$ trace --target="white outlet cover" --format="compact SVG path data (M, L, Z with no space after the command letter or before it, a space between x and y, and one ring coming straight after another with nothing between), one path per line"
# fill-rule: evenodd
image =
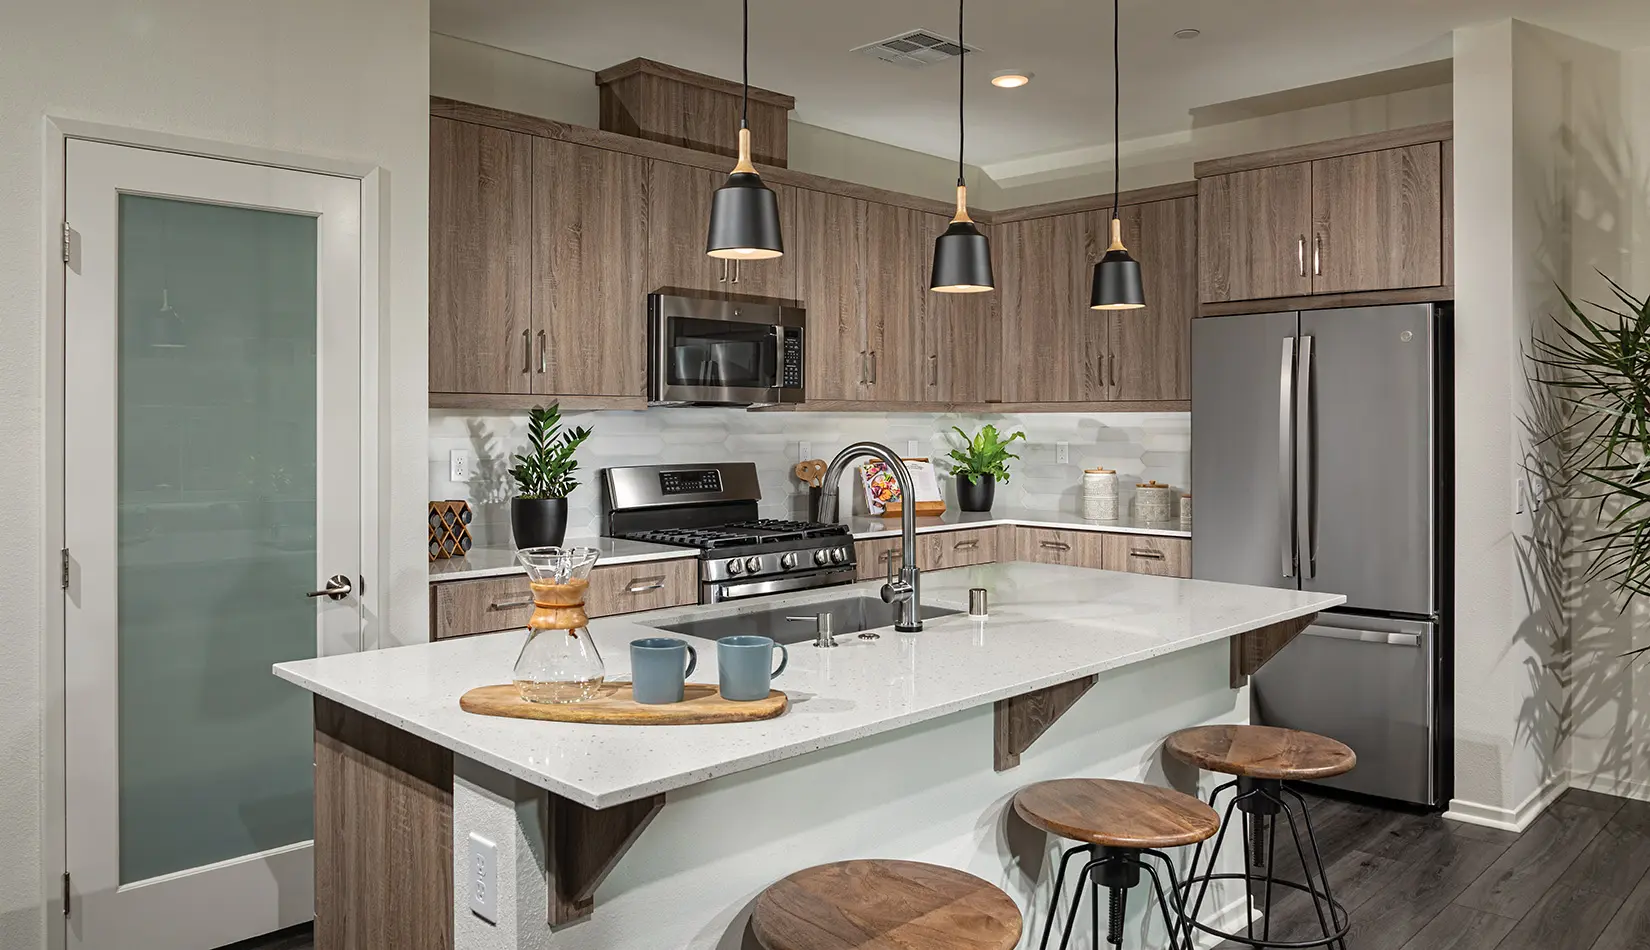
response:
M495 843L472 831L469 836L470 863L469 868L470 909L475 914L490 923L497 923L498 917L497 891L498 887L497 862L497 849Z
M455 482L464 482L470 479L471 468L468 451L460 449L450 450L449 457L450 469L449 480Z
M812 458L811 442L803 441L798 443L799 447L798 452L798 461L806 461Z
M1069 442L1061 441L1057 443L1057 464L1069 464L1070 459Z

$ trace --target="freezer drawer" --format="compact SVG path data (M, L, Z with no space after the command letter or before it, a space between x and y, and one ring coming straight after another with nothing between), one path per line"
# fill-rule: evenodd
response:
M1436 624L1414 621L1325 614L1270 661L1253 677L1252 718L1255 723L1298 729L1332 737L1346 743L1357 754L1358 766L1347 774L1318 783L1331 787L1424 805L1436 805L1434 674L1438 640Z

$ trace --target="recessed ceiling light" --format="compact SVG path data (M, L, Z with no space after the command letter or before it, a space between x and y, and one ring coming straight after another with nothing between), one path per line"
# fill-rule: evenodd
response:
M1016 88L1027 85L1031 81L1033 73L1015 70L1004 70L993 74L991 81L993 85L1002 88Z
M1201 35L1201 31L1196 28L1184 28L1174 31L1173 36L1178 39L1187 40L1194 39Z

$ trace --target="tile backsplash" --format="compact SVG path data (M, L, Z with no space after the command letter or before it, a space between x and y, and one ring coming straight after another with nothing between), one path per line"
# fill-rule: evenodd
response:
M764 517L804 517L807 491L791 473L803 442L809 443L809 457L829 460L843 445L867 439L884 443L903 455L929 456L940 462L958 441L953 424L971 433L988 422L1005 432L1025 430L1027 441L1015 443L1021 461L1010 464L1011 482L998 487L998 501L1036 510L1077 511L1082 470L1099 464L1119 471L1125 506L1133 483L1154 479L1185 492L1190 480L1190 415L1186 413L1037 413L1018 415L914 413L753 412L720 408L656 408L643 411L585 411L564 413L564 425L592 427L594 434L579 452L581 485L570 497L569 537L600 535L603 512L599 477L602 468L617 465L751 460L758 468L763 496L761 507ZM429 482L431 499L466 499L476 511L472 531L479 545L507 545L510 540L508 504L514 488L508 473L510 457L526 443L526 413L479 414L468 410L431 410L429 422ZM474 466L469 482L450 482L450 451L466 450ZM955 505L953 480L941 477L948 504ZM1057 461L1060 442L1068 443L1068 461ZM845 478L843 496L860 498Z

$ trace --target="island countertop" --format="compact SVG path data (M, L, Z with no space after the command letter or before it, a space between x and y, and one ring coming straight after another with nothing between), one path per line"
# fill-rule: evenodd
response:
M775 720L745 724L653 727L580 725L487 717L462 712L457 701L471 687L507 682L526 633L517 631L279 664L275 674L315 693L585 806L600 809L848 742L1309 615L1345 602L1341 596L1029 563L1010 562L924 574L923 604L965 610L971 586L990 590L990 618L980 623L961 613L927 621L923 633L901 635L886 629L875 641L842 635L835 650L793 645L788 670L774 683L791 697L791 710ZM590 629L612 677L629 673L628 641L662 634L652 625L724 615L755 607L806 609L808 603L859 595L874 596L880 584L873 582L735 604L679 608L593 620ZM715 683L715 642L685 637L700 653L696 681Z

